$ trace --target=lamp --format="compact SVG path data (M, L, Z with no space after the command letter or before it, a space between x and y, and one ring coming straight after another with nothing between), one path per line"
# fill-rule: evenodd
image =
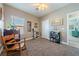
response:
M35 3L34 5L36 8L36 10L43 11L47 9L48 7L49 6L45 3Z

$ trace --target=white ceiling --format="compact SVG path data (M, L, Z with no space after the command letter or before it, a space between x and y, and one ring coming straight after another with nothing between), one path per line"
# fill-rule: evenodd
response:
M40 11L36 10L34 5L32 4L34 3L7 3L7 5L14 7L21 10L29 13L38 17L41 17L49 13L54 11L67 5L69 4L67 3L48 3L48 9L44 11Z

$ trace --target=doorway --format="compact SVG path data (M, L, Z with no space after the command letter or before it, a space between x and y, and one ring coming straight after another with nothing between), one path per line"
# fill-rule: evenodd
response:
M42 23L42 38L49 39L49 20L47 19L48 20L43 20Z
M67 39L68 45L79 48L79 11L77 11L75 12L69 13L67 16Z

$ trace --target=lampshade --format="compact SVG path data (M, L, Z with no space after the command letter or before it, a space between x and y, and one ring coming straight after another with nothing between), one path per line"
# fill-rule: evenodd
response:
M48 7L49 6L45 3L34 3L36 4L32 4L35 6L36 10L43 11L47 9Z

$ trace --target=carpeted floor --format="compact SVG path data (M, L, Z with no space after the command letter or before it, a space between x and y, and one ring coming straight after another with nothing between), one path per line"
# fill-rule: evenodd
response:
M79 49L77 48L76 48L62 44L59 44L51 42L45 39L34 39L36 40L31 40L27 41L27 45L28 55L31 56L79 56ZM24 52L23 50L22 56L26 56L25 50Z

